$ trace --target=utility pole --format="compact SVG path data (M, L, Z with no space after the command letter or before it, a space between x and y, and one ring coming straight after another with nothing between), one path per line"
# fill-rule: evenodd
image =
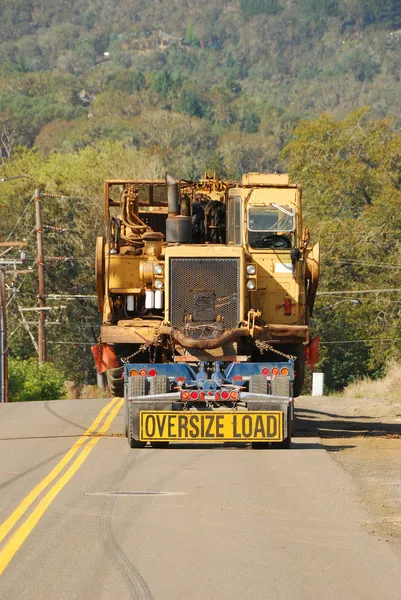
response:
M0 269L0 403L8 402L8 359L7 336L6 302L5 270Z
M36 221L37 245L38 280L38 297L40 310L39 319L38 342L38 349L39 363L43 363L47 361L46 340L46 320L45 297L44 270L43 236L42 227L41 200L40 191L37 187L35 191L34 201L35 199Z

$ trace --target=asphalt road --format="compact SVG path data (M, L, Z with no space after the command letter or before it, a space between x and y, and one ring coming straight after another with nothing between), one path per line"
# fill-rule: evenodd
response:
M302 599L370 600L401 599L401 563L386 542L370 536L363 526L368 517L350 478L320 445L318 439L299 438L292 449L255 451L246 448L204 447L130 450L122 432L122 409L111 403L90 432L83 436L109 400L87 400L0 405L0 599L42 599L235 600Z

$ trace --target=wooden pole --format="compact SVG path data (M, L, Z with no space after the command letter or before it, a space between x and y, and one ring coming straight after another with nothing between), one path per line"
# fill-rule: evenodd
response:
M40 190L36 188L34 199L35 199L36 219L37 247L38 279L38 297L40 310L39 319L38 342L38 349L39 363L43 363L47 361L46 338L46 310L42 310L46 307L45 300L44 265L43 240L42 224L41 203Z
M8 402L8 359L7 336L7 326L6 303L5 271L0 268L0 402Z

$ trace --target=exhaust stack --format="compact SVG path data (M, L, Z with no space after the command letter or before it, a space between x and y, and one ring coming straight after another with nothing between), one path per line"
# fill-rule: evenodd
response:
M192 242L192 225L190 216L184 216L179 214L179 183L170 175L166 174L167 195L168 203L168 217L166 221L166 239L167 243L177 243L188 244Z

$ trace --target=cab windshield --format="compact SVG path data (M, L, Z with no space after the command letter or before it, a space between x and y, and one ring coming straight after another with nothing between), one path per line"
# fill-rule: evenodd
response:
M280 249L291 248L293 244L293 236L292 234L295 230L295 215L293 209L288 206L281 206L272 204L267 206L251 206L248 210L248 240L251 247L256 248L275 248Z
M293 211L290 207L284 206L282 207L270 205L265 207L258 207L254 206L249 208L248 215L248 225L249 231L268 232L292 232L295 228L295 216Z

